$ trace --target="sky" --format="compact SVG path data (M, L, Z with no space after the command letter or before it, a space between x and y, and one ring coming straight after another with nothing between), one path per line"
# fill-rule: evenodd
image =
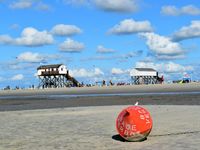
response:
M22 87L37 86L39 82L37 75L37 69L40 65L55 64L65 64L69 70L71 75L76 78L79 82L88 83L92 83L104 80L108 82L111 80L116 83L119 82L132 82L129 73L131 69L138 67L147 68L152 68L158 71L160 76L163 75L166 82L182 79L186 75L191 77L194 80L200 80L199 74L200 66L199 60L200 56L200 4L198 0L186 0L182 1L176 0L165 0L161 1L149 0L0 0L0 49L1 53L0 58L0 88L5 88L8 84L12 87L18 86Z

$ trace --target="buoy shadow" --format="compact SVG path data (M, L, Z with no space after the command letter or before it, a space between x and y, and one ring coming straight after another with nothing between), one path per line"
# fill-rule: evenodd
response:
M123 138L118 134L114 135L112 137L113 141L114 140L122 142L132 142L130 141L129 141ZM146 138L143 139L139 141L136 142L142 142L148 139Z
M113 135L112 138L114 140L122 142L129 142L123 138L118 134L115 135Z

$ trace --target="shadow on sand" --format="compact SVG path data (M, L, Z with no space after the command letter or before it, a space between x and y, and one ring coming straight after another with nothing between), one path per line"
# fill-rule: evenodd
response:
M113 141L114 140L122 142L132 142L130 141L129 141L123 138L118 134L114 135L112 137ZM144 139L143 139L139 141L136 142L142 142L148 139L146 138Z

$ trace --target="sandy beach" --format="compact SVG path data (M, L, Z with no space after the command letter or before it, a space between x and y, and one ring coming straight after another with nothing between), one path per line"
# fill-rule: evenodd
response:
M195 84L151 85L108 87L94 87L80 88L58 89L6 91L0 91L0 120L1 124L0 129L0 150L36 150L52 150L57 149L66 150L75 150L84 149L82 150L99 149L111 150L118 149L143 149L148 150L152 149L159 150L167 150L171 149L182 150L190 149L197 150L200 146L200 111L200 84L194 83ZM124 108L133 104L137 101L141 105L148 109L152 116L153 120L153 129L148 138L142 142L125 142L118 134L115 128L115 120L119 112Z
M29 89L23 90L25 89L19 90L0 90L0 96L14 96L41 95L47 95L51 94L55 95L64 94L70 95L85 94L106 94L125 93L140 93L163 92L193 92L197 91L200 92L200 83L191 83L187 84L164 84L144 85L134 85L114 86L107 86L101 87L97 86L91 87L79 87L63 88L35 89Z
M127 106L122 106L107 106L87 107L65 108L36 110L14 111L0 112L0 120L1 124L0 129L0 150L7 150L52 150L58 149L63 150L91 150L95 149L102 150L117 150L115 149L124 150L133 149L140 150L138 149L151 150L170 150L168 149L185 150L191 149L194 150L198 150L200 145L200 128L199 124L200 120L199 114L200 106L179 106L159 105L151 106L153 105L143 106L150 111L153 119L153 129L148 138L142 142L124 142L119 136L115 128L115 120L119 112Z
M101 87L92 87L74 88L52 89L44 89L24 90L20 90L0 91L0 111L25 110L38 109L57 108L91 106L119 105L131 105L138 101L142 105L200 105L200 84L196 83L191 84L174 84L152 85L137 85L123 86Z

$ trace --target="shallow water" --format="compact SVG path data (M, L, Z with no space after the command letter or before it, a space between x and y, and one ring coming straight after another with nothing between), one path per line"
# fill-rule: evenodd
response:
M21 99L44 99L65 98L65 99L73 97L99 97L104 96L102 97L117 96L135 96L152 95L183 95L200 94L200 91L195 91L197 92L147 92L141 93L143 92L137 93L112 93L96 94L54 94L46 95L48 94L32 95L26 96L22 95L14 96L0 96L0 100L3 99Z

